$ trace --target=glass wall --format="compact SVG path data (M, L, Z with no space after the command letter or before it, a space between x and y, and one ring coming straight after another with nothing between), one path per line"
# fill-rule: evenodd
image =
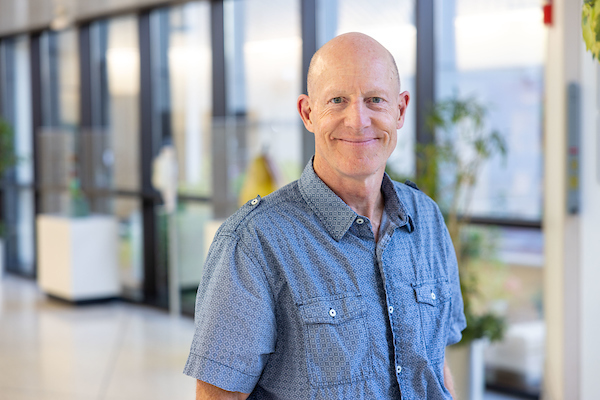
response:
M0 116L11 126L14 136L14 149L19 161L15 168L5 176L3 192L5 222L2 227L5 231L5 249L8 269L29 276L35 275L34 266L35 262L33 164L33 137L32 133L30 67L29 38L24 35L0 41L0 89L1 101Z
M210 8L209 2L191 2L182 5L156 10L151 16L160 32L152 46L160 56L154 74L159 86L153 94L156 107L161 110L158 116L166 125L160 134L164 143L171 143L175 145L178 167L178 191L180 196L175 219L178 240L174 249L169 247L174 243L169 240L168 217L162 205L155 207L157 234L157 282L167 283L168 279L169 252L176 252L182 311L193 314L195 298L207 249L204 238L212 216L212 178L213 156L212 131L212 62ZM164 290L165 285L158 284L159 290Z
M168 21L167 32L162 33L168 42L168 76L172 136L177 152L179 176L179 193L183 195L210 197L212 184L211 177L212 153L211 131L212 95L212 59L210 29L210 4L206 2L192 2L180 6L172 7L168 10Z
M259 156L265 156L271 169L271 175L277 186L281 186L299 177L304 165L301 165L301 123L296 110L296 101L302 87L302 73L301 68L302 44L300 22L300 0L260 0L238 1L230 0L224 2L225 11L225 45L227 72L227 95L229 115L241 117L238 121L241 126L234 143L230 143L231 161L230 181L233 193L238 193L243 184L247 166ZM239 203L245 202L248 198L239 198Z
M112 205L114 212L118 220L118 251L119 273L123 297L136 301L144 301L143 286L144 278L143 235L142 207L139 199L132 197L119 196L112 199Z
M80 117L79 56L77 30L72 28L62 31L44 31L40 37L40 64L41 126L36 133L40 164L39 179L42 192L40 209L41 213L68 214L72 211L68 188L76 182L78 161L77 148L77 137Z
M506 164L499 158L495 158L483 168L472 199L471 210L474 216L541 221L542 203L542 114L545 32L540 4L538 0L514 1L506 0L490 2L471 0L438 1L437 17L437 99L441 100L457 94L461 98L473 97L489 109L486 129L499 131L505 137L508 147Z
M109 145L113 152L113 179L112 184L114 189L136 191L140 190L140 160L139 155L140 127L139 123L140 61L138 29L137 20L135 16L125 16L107 20L107 43L105 56L108 86L108 94L106 98L102 99L108 112L108 123ZM123 216L128 214L126 206L124 210L117 211L117 215Z
M141 185L140 156L140 60L138 29L138 18L134 15L127 15L93 22L90 26L90 70L92 107L91 126L82 130L82 139L87 156L85 162L90 173L88 184L92 185L90 200L94 212L112 214L117 218L119 229L119 271L124 296L134 300L143 300L144 268L142 230L142 206L139 198Z
M75 129L79 124L79 84L80 80L79 69L79 59L77 29L72 28L62 31L47 31L43 32L40 39L41 51L40 61L41 65L43 104L43 125L47 127L57 127Z
M415 86L416 52L415 0L386 0L374 2L367 2L359 0L317 0L317 14L318 18L317 35L320 46L332 38L340 34L350 32L362 32L376 39L392 53L398 66L402 88L410 93L411 99L407 111L404 127L398 131L398 141L396 149L387 163L398 175L409 176L415 175L415 139L416 135L415 106L416 93Z

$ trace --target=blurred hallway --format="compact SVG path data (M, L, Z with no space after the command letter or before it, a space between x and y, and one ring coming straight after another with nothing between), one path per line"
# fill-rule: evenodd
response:
M117 301L74 307L60 301L51 299L39 292L35 282L8 275L0 281L0 400L130 400L135 399L158 400L194 399L194 381L182 374L193 332L193 321L189 318L173 319L164 311Z

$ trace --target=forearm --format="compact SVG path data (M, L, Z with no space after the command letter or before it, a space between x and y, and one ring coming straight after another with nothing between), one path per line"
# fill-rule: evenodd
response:
M451 372L446 360L444 362L444 384L446 388L450 393L455 400L456 397L454 385L454 384Z
M196 400L246 400L249 396L249 394L242 393L238 392L232 392L224 390L218 387L202 381L197 379L196 390Z

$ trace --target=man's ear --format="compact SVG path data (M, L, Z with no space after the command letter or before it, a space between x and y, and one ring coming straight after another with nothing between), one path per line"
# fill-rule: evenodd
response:
M399 111L397 123L397 128L395 129L401 129L404 124L404 122L406 114L406 110L409 103L410 98L410 94L406 91L399 94L399 101L398 103Z
M306 128L309 132L313 132L313 124L311 118L310 119L311 113L310 99L307 95L303 94L298 97L297 104L297 108L299 113Z

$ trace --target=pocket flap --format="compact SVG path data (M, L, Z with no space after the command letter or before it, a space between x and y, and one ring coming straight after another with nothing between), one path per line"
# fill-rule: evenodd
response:
M363 314L365 308L363 300L361 296L353 295L340 295L329 297L321 297L309 300L307 303L300 305L300 311L302 318L305 323L312 324L326 323L327 324L338 324L355 318Z
M417 284L412 285L415 292L416 300L420 303L424 303L428 304L432 306L436 306L441 303L443 303L450 299L451 295L449 282L445 281L439 282L432 282Z

